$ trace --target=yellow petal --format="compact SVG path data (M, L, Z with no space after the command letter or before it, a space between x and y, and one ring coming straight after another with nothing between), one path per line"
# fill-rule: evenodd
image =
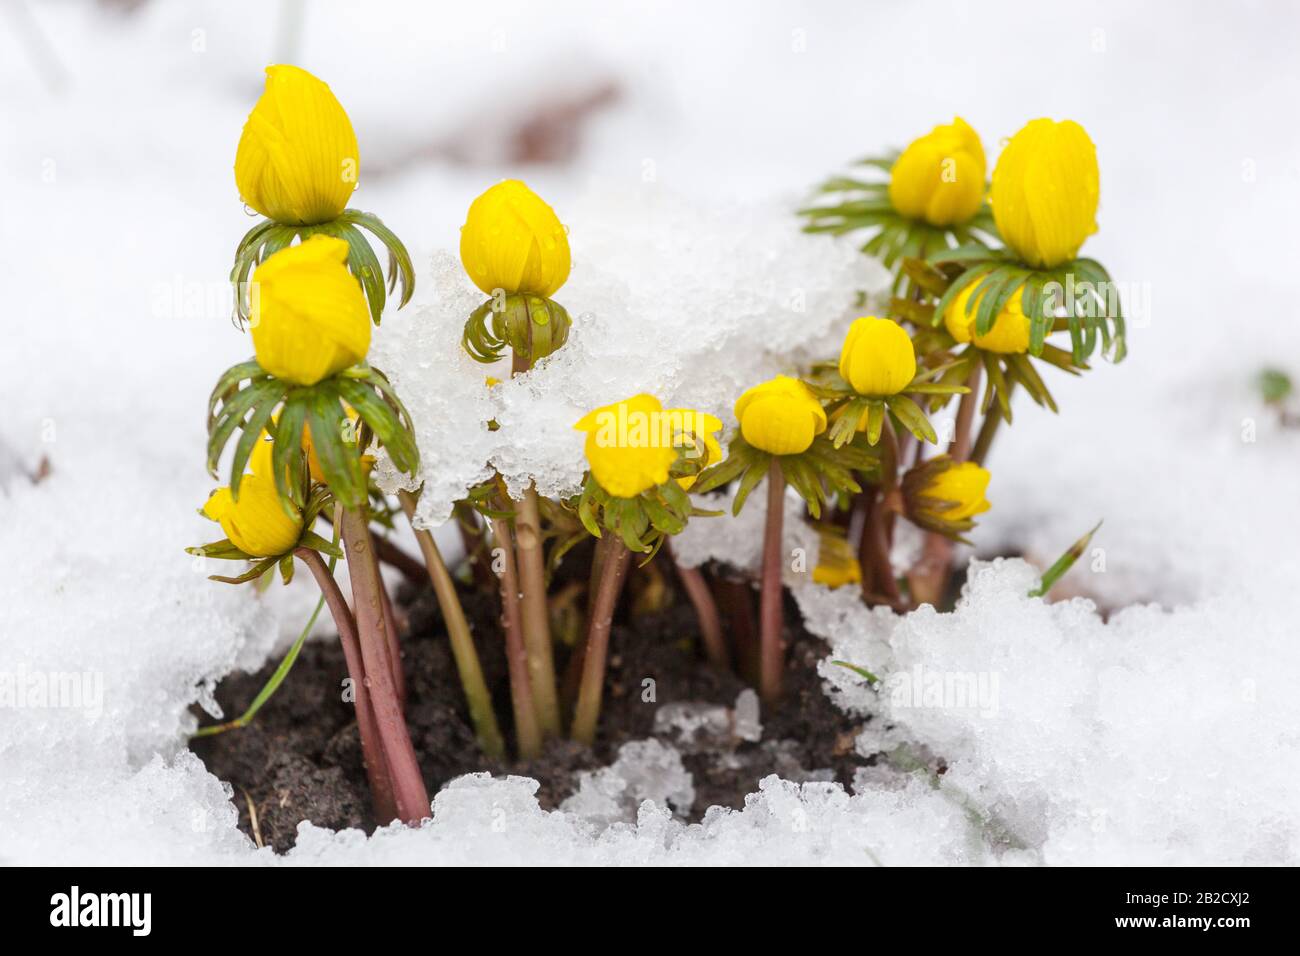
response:
M1055 122L1049 119L1033 119L1008 142L995 167L990 199L1000 235L1025 263L1036 268L1050 268L1074 258L1087 237L1097 230L1096 214L1099 198L1099 174L1095 147L1085 130L1074 121Z
M929 497L954 503L939 512L944 519L958 521L988 511L991 506L984 496L990 480L990 472L971 462L963 462L944 469L927 485L924 494Z
M306 71L291 65L268 66L265 90L246 122L238 146L235 165L236 184L244 202L267 217L285 224L317 224L335 219L344 211L357 183L359 160L357 141L348 116L327 85Z
M857 558L842 532L819 528L819 541L818 562L813 572L813 581L833 589L848 584L857 584L861 582L861 568Z
M971 300L979 283L978 279L953 298L944 315L945 326L957 342L964 343L973 340L976 346L987 351L1008 354L1024 353L1028 350L1030 339L1030 322L1022 310L1021 290L1015 291L995 320L989 332L982 336L975 335L979 297L972 306Z
M870 396L890 396L902 391L916 375L915 349L906 331L894 321L873 317L864 317L856 320L851 326L842 349L839 366L841 375L859 394Z
M594 410L583 417L574 427L587 433L584 450L592 475L600 486L613 497L632 498L668 480L670 469L678 456L670 424L658 399L645 393Z
M748 390L737 400L734 411L740 423L742 435L750 445L774 455L800 454L808 449L815 437L826 429L826 416L821 404L803 382L786 376L777 377Z
M931 132L910 144L892 167L889 191L891 203L901 215L941 227L963 223L974 217L983 202L986 166L985 155L977 133L962 119L957 116L952 124L935 127Z
M301 385L311 385L363 360L368 351L371 333L369 310L359 283L346 268L347 242L332 237L314 236L302 244L281 250L257 268L253 275L252 302L252 338L259 365L273 376Z
M568 279L571 263L567 232L552 208L519 180L506 180L488 189L471 204L461 233L460 252L463 265L471 279L481 290L490 295L499 289L509 293L523 293L551 297Z

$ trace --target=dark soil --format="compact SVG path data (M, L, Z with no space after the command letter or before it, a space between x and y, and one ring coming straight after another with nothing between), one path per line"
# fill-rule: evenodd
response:
M556 740L538 760L497 762L484 759L476 747L433 591L404 587L398 595L399 615L408 619L402 643L408 686L407 717L430 796L457 775L482 770L531 776L540 781L538 800L551 809L575 791L579 772L609 765L624 742L655 736L656 709L675 702L704 702L732 707L747 684L735 674L712 667L701 657L694 612L679 592L656 575L655 588L640 588L634 578L613 631L600 735L594 750ZM295 844L297 823L305 819L323 827L374 829L356 724L341 692L347 673L338 641L308 642L288 679L247 728L193 741L193 748L213 774L233 785L242 830L254 836L248 803L255 805L261 841L283 853ZM827 655L826 645L803 630L795 606L786 604L788 660L783 701L774 713L763 707L761 742L703 738L684 748L673 734L660 737L683 751L683 762L693 775L697 798L687 818L698 821L712 804L739 809L761 779L774 772L793 780L812 773L848 785L862 761L852 746L863 721L840 712L822 690L815 664ZM510 734L508 684L500 644L495 595L462 590L504 733ZM230 675L218 688L216 697L230 717L241 713L279 662L272 661L259 673ZM642 700L645 679L654 679L654 701ZM644 610L646 591L653 592L658 610ZM560 646L557 666L562 677L567 651Z

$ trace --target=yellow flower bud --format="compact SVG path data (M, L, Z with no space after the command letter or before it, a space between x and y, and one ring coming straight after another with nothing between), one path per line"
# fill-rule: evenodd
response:
M862 578L860 563L842 532L821 528L819 532L818 562L813 572L813 581L833 589L848 584L859 584Z
M891 203L901 215L940 227L963 223L976 216L984 197L986 165L985 153L977 133L961 117L956 117L952 124L937 126L929 133L913 142L899 157L892 168L889 192Z
M824 409L809 388L801 380L779 375L768 381L749 389L736 401L734 413L740 424L743 437L750 445L774 455L800 454L808 449L816 436L826 430L827 420Z
M294 516L286 514L276 488L271 465L273 443L263 437L256 445L250 459L250 473L241 478L239 499L236 503L229 487L220 488L210 496L203 509L205 515L220 524L228 539L238 548L253 557L271 557L286 553L296 546L303 530L303 516L295 505Z
M940 469L935 475L920 491L920 496L951 502L951 506L937 510L936 514L946 521L960 521L988 511L991 506L985 496L991 473L970 461Z
M286 225L308 225L331 221L343 212L357 184L359 157L356 137L348 116L327 85L305 70L289 65L268 66L265 90L246 122L238 145L235 166L236 183L243 202L265 216Z
M363 360L370 345L371 327L368 305L359 284L345 266L349 245L341 239L318 235L274 254L254 271L253 281L251 334L258 362L264 370L278 378L300 385L311 385Z
M669 470L678 457L671 415L665 414L659 400L649 394L641 394L592 411L577 422L573 428L587 433L584 450L592 475L603 490L616 498L632 498L669 480Z
M979 284L977 279L960 292L949 305L944 314L945 325L951 335L960 343L973 341L976 346L987 351L1006 354L1023 353L1028 350L1030 339L1030 321L1022 312L1021 290L1017 289L1008 300L996 318L989 332L982 336L975 334L979 298L971 305L971 298Z
M1095 146L1082 126L1072 121L1056 122L1046 118L1031 121L1008 142L1000 155L993 174L990 199L996 224L1003 239L1027 265L1037 268L1050 268L1074 258L1086 238L1097 230L1096 214L1099 198L1099 175Z
M465 271L478 288L490 295L499 289L507 293L532 294L549 298L564 284L569 275L571 262L567 233L552 208L519 180L505 180L490 188L472 202L461 231L460 254Z
M680 477L675 480L683 490L690 490L697 480L698 473L722 460L723 455L721 446L714 434L722 429L722 421L716 417L693 409L670 409L664 414L669 415L674 432L673 447L689 450L685 453L692 455L697 467L697 473ZM701 455L698 444L703 446Z
M906 331L892 320L873 317L862 317L852 323L842 348L839 364L840 375L860 394L870 396L887 396L897 394L910 384L916 374L915 348Z

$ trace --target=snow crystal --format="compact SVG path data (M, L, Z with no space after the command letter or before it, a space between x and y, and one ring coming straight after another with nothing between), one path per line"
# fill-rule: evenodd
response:
M1300 736L1300 702L1291 691L1300 661L1288 621L1241 595L1210 598L1191 608L1130 607L1103 621L1090 601L1078 599L1051 604L1025 595L1037 581L1037 571L1018 559L973 563L962 600L954 613L942 615L927 607L904 617L854 607L834 593L808 587L797 593L808 624L831 640L832 656L866 666L882 679L878 690L827 660L820 669L846 707L893 728L873 742L883 751L901 741L925 748L945 762L944 786L969 796L1050 864L1158 863L1280 864L1300 859Z
M580 774L576 792L564 802L561 809L579 815L584 819L604 825L620 822L634 822L639 808L647 803L668 808L682 815L690 812L696 796L692 776L683 766L679 752L671 746L650 739L623 744L611 766Z

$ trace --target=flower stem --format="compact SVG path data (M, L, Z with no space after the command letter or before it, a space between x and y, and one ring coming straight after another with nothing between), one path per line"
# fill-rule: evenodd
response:
M985 417L969 459L978 465L984 466L989 450L1002 422L1002 416L996 413L996 409L991 409ZM1009 401L1016 383L1008 381L1006 390L1006 394Z
M515 543L521 598L524 642L528 657L529 676L540 726L544 736L554 736L560 734L560 717L549 620L539 500L534 484L530 484L516 510L515 523ZM512 351L512 376L528 372L532 366L531 355Z
M403 509L410 520L427 568L428 577L437 598L448 633L449 641L480 749L489 757L500 758L505 754L504 742L493 711L491 699L468 622L451 576L430 531L415 528L413 520L415 512L416 497L403 490L399 495Z
M404 710L407 696L406 683L402 661L402 655L393 604L381 574L379 583L384 619L391 676L399 707ZM371 532L371 540L372 546L377 539Z
M908 573L909 588L913 605L928 603L938 608L945 594L950 574L953 544L948 538L935 532L927 532L924 538L921 556ZM954 439L949 451L950 457L958 463L968 460L972 450L971 433L978 396L980 377L980 366L976 365L972 370L967 382L970 391L962 396L957 413ZM996 415L996 409L991 409L990 414Z
M355 621L333 576L318 552L309 548L298 548L294 554L307 565L321 590L323 600L328 604L339 634L354 692L354 705L361 743L363 761L370 784L377 822L383 826L398 816L389 768L378 729L365 676L362 656Z
M863 522L859 556L862 572L861 586L863 597L869 603L879 603L877 598L883 596L889 604L896 606L901 603L901 596L891 561L892 531L892 516L885 504L886 497L897 485L897 474L902 453L898 437L891 423L886 419L882 433L882 471L880 483L874 487L868 487L863 494Z
M531 484L516 509L515 539L521 599L524 644L526 648L530 680L539 722L543 736L554 736L560 733L560 720L550 627L538 495Z
M666 539L663 546L677 572L685 591L695 610L707 656L716 667L730 669L730 654L723 635L721 621L717 605L709 586L699 568L681 566L672 551L670 543Z
M493 517L491 523L496 543L501 552L502 568L499 575L502 610L502 628L504 632L517 746L520 757L527 760L539 755L541 748L541 735L529 677L526 650L524 646L518 582L513 549L508 522L503 517Z
M971 371L966 384L970 391L962 396L958 409L955 425L954 441L949 453L954 461L961 462L968 460L971 452L972 427L976 407L978 403L978 396L981 373L981 368L977 363Z
M617 541L606 552L601 571L600 580L588 626L588 633L584 653L582 675L570 734L573 739L588 746L593 745L602 699L610 631L619 593L626 576L631 553L621 541Z
M760 697L771 704L780 698L783 664L782 639L783 612L782 605L782 540L785 482L778 458L773 456L767 478L767 509L763 550L760 601Z
M383 608L382 585L365 512L362 508L344 508L342 515L342 534L347 560L366 687L370 694L378 731L390 772L397 815L404 822L414 825L430 814L430 803L393 682L387 625Z

